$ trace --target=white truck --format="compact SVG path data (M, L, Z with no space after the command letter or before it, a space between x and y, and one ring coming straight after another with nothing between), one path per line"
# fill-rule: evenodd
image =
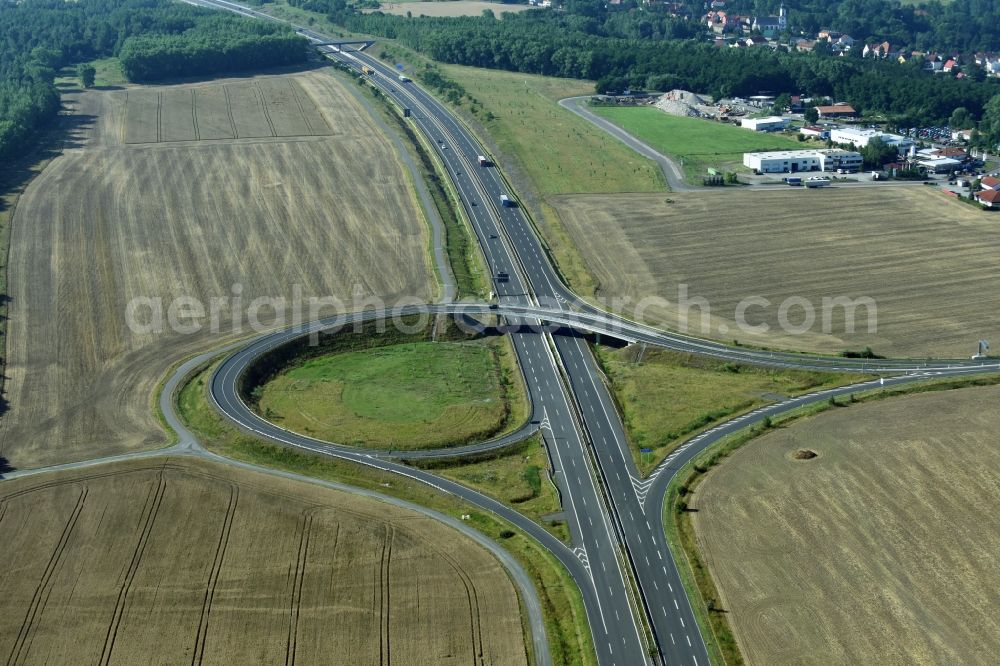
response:
M831 181L828 177L816 176L808 178L805 182L806 188L817 188L824 187L830 185Z

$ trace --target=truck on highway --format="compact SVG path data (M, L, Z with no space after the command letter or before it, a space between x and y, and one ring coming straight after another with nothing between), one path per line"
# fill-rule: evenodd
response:
M512 199L507 195L502 193L499 198L502 207L513 207L514 203Z
M828 177L814 176L816 177L811 177L806 180L805 184L807 188L817 188L824 187L830 185L831 181Z
M375 70L373 68L366 65L362 65L362 73L370 76L375 74Z
M404 83L409 82L412 80L408 77L402 74L400 74L398 78L400 82Z
M480 155L477 158L478 164L480 167L484 167L489 166L490 163L486 156Z

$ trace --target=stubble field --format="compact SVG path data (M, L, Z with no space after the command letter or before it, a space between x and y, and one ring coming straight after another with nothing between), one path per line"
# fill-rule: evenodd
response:
M718 588L721 600L742 651L751 664L991 664L1000 649L1000 624L994 611L1000 603L995 555L1000 545L1000 522L996 506L999 460L996 407L1000 388L992 386L922 394L837 409L769 433L748 444L710 472L688 501L700 548ZM805 461L792 457L799 450L811 450L819 456Z
M644 320L682 330L681 286L686 285L686 297L708 299L712 320L704 328L699 307L689 308L688 331L699 336L758 345L830 353L869 346L879 355L903 357L966 357L975 351L978 339L995 337L1000 279L995 259L1000 249L1000 231L996 217L918 187L751 190L721 188L717 191L656 195L566 196L555 200L560 216L598 284L596 299L614 306L613 299L626 299L614 308L633 317L636 305L651 296L668 302L645 300ZM828 325L824 331L824 298L874 299L876 331L870 333L867 307L855 308L854 332L850 334L843 307L828 307ZM771 330L757 334L736 325L737 305L747 297L767 298L769 305L754 304L745 311L746 325L766 324ZM782 314L795 331L804 325L809 307L815 315L814 323L801 335L783 331Z
M415 513L373 500L204 462L176 459L160 459L6 482L0 488L0 521L5 537L0 542L0 654L8 655L8 663L280 663L437 664L469 663L518 666L527 663L517 595L505 571L489 554L448 527Z
M318 310L354 309L354 295L392 303L405 296L430 301L435 288L427 257L428 235L407 175L392 144L374 125L365 109L325 70L193 85L82 93L69 99L76 128L68 148L35 179L20 200L13 223L9 272L10 311L6 395L11 407L0 423L0 454L15 468L32 467L167 444L152 407L155 386L173 363L197 351L252 332L246 321L255 310L262 325L277 323L270 303L257 298L333 297L345 305ZM191 296L206 308L201 328L190 335L169 325L170 304L179 296ZM127 304L138 298L161 302L163 330L127 327ZM148 300L138 310L138 324L153 324ZM210 326L212 299L218 299L215 331ZM314 315L303 305L302 317Z
M504 4L496 2L486 2L475 0L456 0L421 2L404 1L400 2L386 2L381 4L378 10L388 14L404 16L409 12L414 17L426 16L435 17L480 16L484 10L491 10L498 18L504 13L517 13L529 9L529 5L509 4Z

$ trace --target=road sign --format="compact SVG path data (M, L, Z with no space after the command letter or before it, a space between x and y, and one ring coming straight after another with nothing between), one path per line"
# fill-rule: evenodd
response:
M642 453L651 453L653 449L649 448L641 448L640 451Z

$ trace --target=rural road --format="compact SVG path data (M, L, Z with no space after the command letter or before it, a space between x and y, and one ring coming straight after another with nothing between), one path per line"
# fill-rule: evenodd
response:
M707 651L660 525L662 494L646 506L653 485L658 493L679 466L717 439L718 429L685 445L654 477L642 479L634 466L621 421L591 353L580 337L516 329L511 336L536 414L542 412L542 431L570 527L575 563L538 527L506 508L497 511L552 549L575 577L583 594L600 664L647 664L649 648L640 627L649 624L656 653L669 663L708 664ZM532 227L518 207L499 206L500 196L511 192L498 169L478 166L476 156L487 154L469 130L438 101L413 82L400 82L396 71L364 53L330 44L325 36L304 28L297 29L326 56L360 73L364 65L376 72L367 78L395 103L412 111L411 123L428 137L452 179L493 275L507 273L510 279L494 282L501 309L510 324L533 326L543 321L587 315L609 319L634 334L660 336L659 341L727 357L745 359L749 351L668 333L651 334L582 302L563 285ZM225 361L213 377L211 392L221 411L236 423L272 440L316 450L318 445L263 422L240 400L235 381L241 364L253 362L253 344ZM931 371L912 362L886 363L887 371L912 373L885 381L901 383L939 374L996 371L996 365L945 363ZM792 354L753 358L752 362L794 365L831 362ZM412 476L416 473L389 461L370 458L371 464ZM200 4L257 13L224 0L196 0ZM492 499L471 496L469 489L447 487L450 491L489 507ZM740 418L733 427L746 426L769 415L763 412ZM855 370L874 371L875 367L847 363ZM828 393L799 399L803 401L827 399ZM771 414L797 405L768 407ZM872 387L869 381L844 391ZM443 484L436 476L427 483ZM544 303L544 316L535 308Z
M648 145L610 121L592 112L585 106L591 95L566 98L559 101L559 105L588 121L623 143L636 152L656 162L661 168L668 185L672 191L692 191L698 189L685 183L682 169L675 161Z

